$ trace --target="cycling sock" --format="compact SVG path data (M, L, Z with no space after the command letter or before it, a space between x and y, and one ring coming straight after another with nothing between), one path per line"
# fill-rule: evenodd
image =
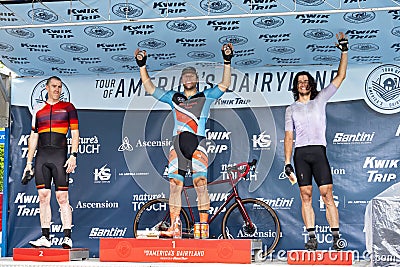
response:
M50 239L49 235L50 237L50 228L42 228L42 235L46 237L46 239L50 240L48 239Z
M307 228L308 234L310 239L311 238L316 238L315 232L315 228Z
M337 228L331 228L331 231L334 238L339 238L339 227Z
M63 232L64 232L64 236L70 238L71 238L71 229L64 229Z

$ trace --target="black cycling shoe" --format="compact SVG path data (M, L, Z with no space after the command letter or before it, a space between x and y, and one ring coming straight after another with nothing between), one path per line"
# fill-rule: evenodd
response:
M308 251L313 251L317 250L318 244L317 239L315 238L310 238L305 245L305 249L310 250Z
M332 250L340 251L340 250L344 249L347 245L347 243L345 239L337 237L334 237L332 246Z

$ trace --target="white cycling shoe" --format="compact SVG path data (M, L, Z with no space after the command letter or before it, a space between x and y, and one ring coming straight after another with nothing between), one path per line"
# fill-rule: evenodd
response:
M62 243L62 247L65 249L71 249L72 247L72 239L68 237L64 237Z
M39 239L32 241L29 242L30 245L34 247L41 247L50 248L51 246L51 241L46 238L45 236L41 236Z

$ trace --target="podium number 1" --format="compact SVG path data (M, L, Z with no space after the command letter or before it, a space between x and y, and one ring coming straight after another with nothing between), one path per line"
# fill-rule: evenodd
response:
M174 249L176 246L176 245L175 241L172 241L172 245Z

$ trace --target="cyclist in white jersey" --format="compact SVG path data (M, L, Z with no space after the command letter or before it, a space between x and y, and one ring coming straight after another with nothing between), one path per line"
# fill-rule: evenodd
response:
M316 250L318 244L315 233L315 217L312 205L312 176L318 186L326 208L326 217L331 229L333 237L333 242L332 249L337 250L343 249L342 242L339 237L339 219L338 210L334 202L332 191L333 183L329 163L326 154L326 113L325 109L328 101L336 92L342 83L346 76L348 57L347 53L348 49L348 40L344 33L341 32L335 36L339 40L336 45L341 51L341 57L337 73L329 85L320 91L316 90L316 83L313 77L307 72L300 72L295 75L292 89L295 102L286 108L285 119L285 134L284 143L285 165L285 172L288 176L295 171L300 190L300 195L302 202L302 214L303 220L309 235L305 248L309 250ZM291 164L291 160L293 149L294 132L296 133L295 144L295 151L293 157L295 169Z

